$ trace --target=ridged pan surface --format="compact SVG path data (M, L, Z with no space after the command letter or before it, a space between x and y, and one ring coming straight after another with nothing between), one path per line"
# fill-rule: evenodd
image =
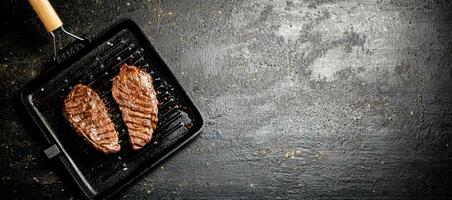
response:
M198 134L202 129L203 121L201 116L169 69L159 56L141 31L133 22L126 20L116 25L79 50L70 53L61 63L26 86L22 93L22 99L28 111L50 144L56 143L62 152L58 157L88 198L105 198L116 192L141 175ZM151 142L139 151L132 150L127 134L127 129L121 117L121 113L112 96L111 90L113 77L118 74L120 65L124 63L138 66L152 75L159 105L158 106L158 124ZM64 99L72 88L79 83L87 85L97 92L106 106L109 114L119 135L120 152L112 155L104 155L91 147L76 134L64 116L63 105Z

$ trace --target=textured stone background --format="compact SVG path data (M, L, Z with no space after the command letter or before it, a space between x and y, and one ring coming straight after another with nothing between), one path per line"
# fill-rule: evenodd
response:
M219 199L447 199L452 195L452 76L452 2L444 0L315 0L293 1L270 0L260 1L192 1L122 1L118 0L74 1L53 0L54 4L69 31L92 36L124 17L132 18L140 25L203 113L206 121L205 131L195 141L119 195L120 198ZM41 73L41 66L51 55L51 41L26 1L3 0L0 4L0 96L1 100L0 175L0 191L6 199L21 198L40 199L44 198L65 199L78 196L72 184L61 178L62 174L40 156L42 142L36 129L18 114L14 98L25 83ZM62 38L60 46L67 44L68 38Z

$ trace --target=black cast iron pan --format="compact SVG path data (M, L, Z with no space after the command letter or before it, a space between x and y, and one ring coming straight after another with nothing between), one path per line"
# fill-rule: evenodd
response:
M59 54L55 53L55 60L48 70L26 85L21 92L21 100L26 110L37 126L48 144L44 152L47 158L60 162L86 198L91 199L102 199L110 197L131 183L180 148L199 134L203 127L203 120L201 115L171 71L152 46L142 30L131 20L122 20L89 41L65 31L60 20L48 19L58 17L47 0L29 0L49 32L60 29L78 40L62 50ZM131 150L127 135L127 129L121 118L121 114L111 95L111 80L119 71L119 66L124 63L131 64L140 67L151 74L155 80L154 85L159 103L159 122L151 142L139 151ZM119 153L111 155L104 155L91 148L81 137L77 136L63 115L63 103L64 99L73 86L79 83L88 85L99 94L107 107L110 116L119 134L121 149ZM51 13L50 17L45 13Z

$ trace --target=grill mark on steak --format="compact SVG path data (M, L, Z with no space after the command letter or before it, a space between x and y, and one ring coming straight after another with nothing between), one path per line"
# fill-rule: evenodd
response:
M119 74L114 78L112 88L112 94L114 99L119 106L123 120L127 127L130 141L133 149L136 150L140 149L151 141L155 127L156 128L158 119L157 118L158 111L156 93L154 89L153 82L151 75L137 67L125 64L121 65Z
M107 154L115 153L120 151L120 146L118 143L118 135L111 120L108 115L106 106L102 101L97 93L87 86L78 83L70 92L64 101L64 110L66 118L79 136L83 136L88 143L97 150Z
M152 108L147 108L149 105L148 101L152 101L152 99L148 97L141 95L137 94L139 95L135 95L135 98L133 103L123 99L120 100L124 101L124 104L122 106L138 112L142 112L143 109L146 113L151 113L153 112ZM129 90L134 91L134 90L127 86L125 86L122 84L118 84L117 87L118 91L118 95L122 95L117 97L120 98L121 98L128 95L129 91L125 91L124 87L125 88L129 88ZM144 98L144 100L142 99L138 99L140 98Z
M130 116L135 117L137 117L143 119L153 120L154 116L155 117L154 115L146 114L141 113L130 109L128 108L124 108L127 109L127 112L130 112Z
M135 83L130 80L125 80L124 82L120 82L117 84L121 87L118 87L119 90L124 93L128 93L129 92L125 89L128 88L136 91L142 89L136 85L135 84ZM141 98L144 98L148 100L154 98L151 96L147 96L146 93L149 92L153 92L148 90L143 90L136 94L136 95L140 95ZM139 98L138 100L140 100ZM152 82L152 79L151 80Z

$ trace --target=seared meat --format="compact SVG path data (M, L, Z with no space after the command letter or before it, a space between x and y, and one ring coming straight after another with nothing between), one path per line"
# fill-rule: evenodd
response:
M92 145L96 149L106 154L116 153L116 152L120 151L120 146L118 143L118 134L115 129L113 123L107 114L107 110L105 105L100 98L97 93L87 86L79 84L73 88L64 101L64 109L67 119L78 134L84 137L86 141Z
M118 75L114 78L112 88L112 94L122 113L122 117L128 129L129 137L133 149L137 150L149 143L152 138L153 132L157 125L157 117L158 111L156 93L153 86L153 80L150 74L149 74L137 67L123 64Z

